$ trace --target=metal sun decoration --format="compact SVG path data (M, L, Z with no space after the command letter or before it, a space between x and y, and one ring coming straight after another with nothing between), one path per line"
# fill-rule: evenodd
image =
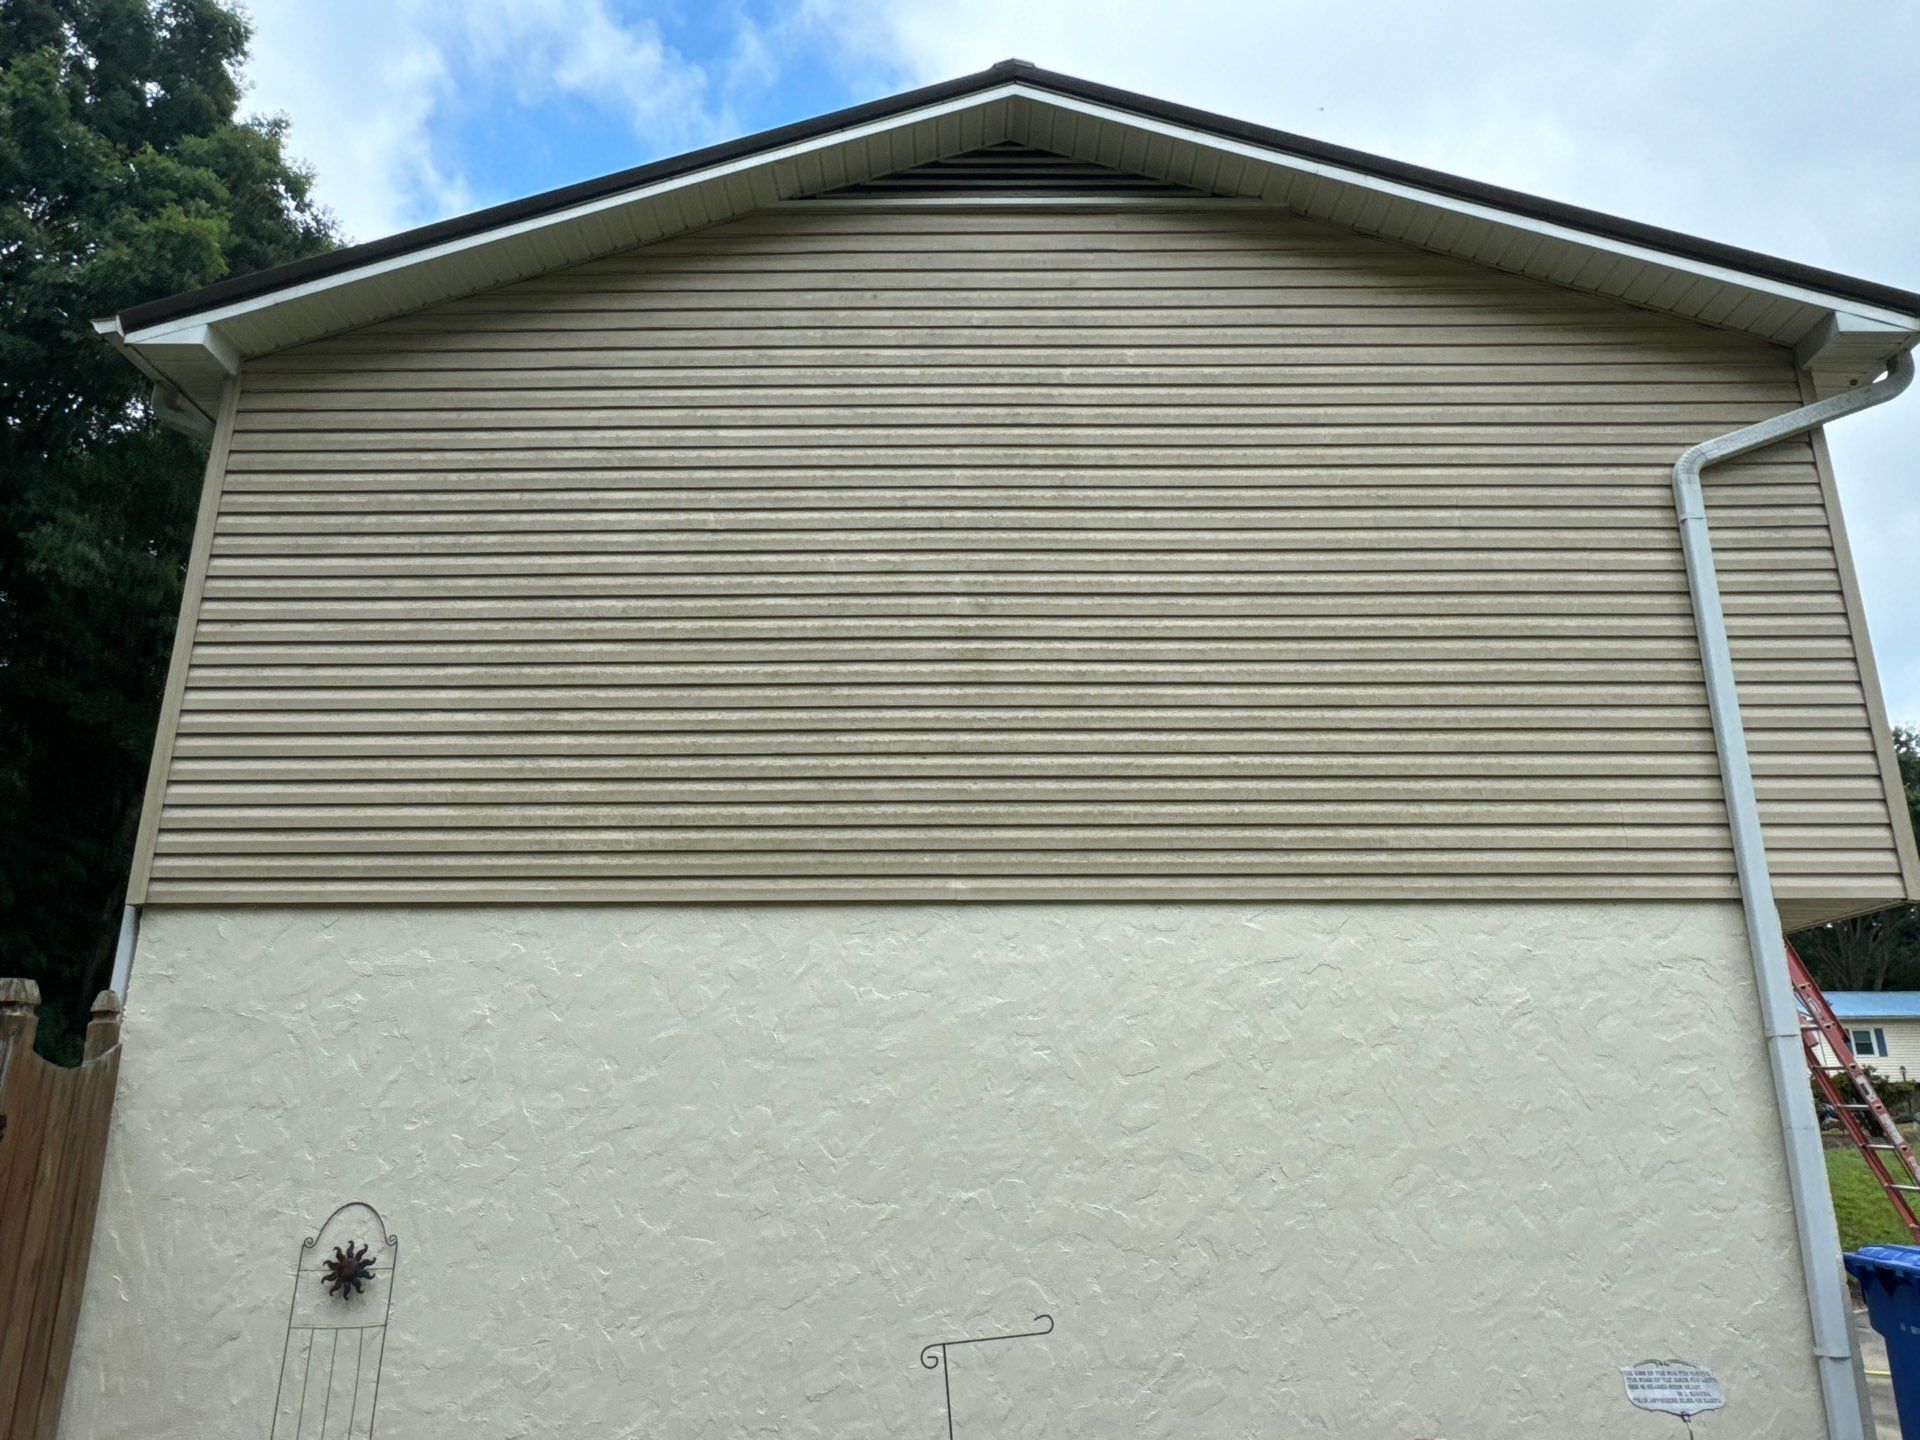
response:
M380 1383L399 1257L398 1240L371 1205L354 1202L339 1207L300 1245L293 1272L285 1340L270 1432L271 1440L374 1440Z
M322 1285L336 1298L346 1299L349 1291L356 1295L364 1292L365 1282L374 1278L375 1266L364 1243L357 1245L350 1240L344 1248L336 1246L330 1259L323 1263Z

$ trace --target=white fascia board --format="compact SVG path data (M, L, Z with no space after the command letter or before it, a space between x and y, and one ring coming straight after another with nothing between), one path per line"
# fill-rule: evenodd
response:
M1795 347L1795 363L1801 368L1809 368L1826 353L1847 344L1864 349L1878 349L1884 343L1883 358L1900 349L1910 348L1920 327L1912 322L1905 325L1897 325L1853 313L1834 313L1820 320Z
M238 375L242 357L229 340L209 324L204 323L182 331L175 331L164 343L188 349L201 348L230 377Z
M94 330L156 386L155 412L163 422L195 435L210 435L215 420L181 386L128 341L116 316L91 321ZM157 395L163 389L179 402L169 401L163 405Z
M222 339L214 328L222 322L391 273L642 202L652 198L922 122L1016 98L1099 121L1192 144L1259 163L1271 165L1644 264L1691 275L1905 331L1920 329L1920 316L1865 305L1861 302L1547 221L1271 148L1012 81L991 89L710 166L706 168L367 264L127 334L127 345L172 344L191 346ZM215 357L226 369L227 359L216 352Z

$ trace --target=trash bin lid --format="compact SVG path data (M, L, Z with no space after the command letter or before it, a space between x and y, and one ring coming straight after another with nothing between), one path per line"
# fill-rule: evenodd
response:
M1873 1278L1889 1285L1902 1283L1920 1285L1920 1246L1879 1245L1864 1247L1843 1257L1847 1272L1859 1279Z

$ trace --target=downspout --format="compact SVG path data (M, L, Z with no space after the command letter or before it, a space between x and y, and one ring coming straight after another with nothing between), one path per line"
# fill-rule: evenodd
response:
M1817 1123L1806 1078L1797 1008L1788 977L1785 947L1769 871L1701 487L1702 470L1893 399L1910 385L1916 370L1910 351L1894 355L1883 378L1691 447L1673 466L1674 494L1762 1022L1785 1149L1785 1158L1813 1328L1814 1352L1830 1440L1861 1440L1864 1431L1853 1365L1849 1316L1836 1225Z
M109 986L124 1003L127 998L131 972L138 941L140 911L138 905L128 904L123 907L123 914Z

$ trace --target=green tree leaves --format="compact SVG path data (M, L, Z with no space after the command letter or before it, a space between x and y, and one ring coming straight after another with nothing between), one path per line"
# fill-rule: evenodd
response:
M246 21L218 0L8 0L0 6L0 971L36 978L49 1002L42 1021L43 1048L65 1059L110 960L203 467L198 447L152 423L142 378L93 334L89 321L135 304L311 254L334 244L333 222L312 200L309 175L285 156L281 121L237 118Z

